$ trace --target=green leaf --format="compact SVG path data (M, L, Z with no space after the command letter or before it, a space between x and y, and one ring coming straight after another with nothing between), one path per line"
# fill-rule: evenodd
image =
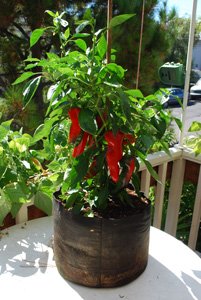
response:
M158 118L158 116L154 116L156 117L152 117L151 122L151 123L157 130L157 136L159 139L162 138L162 137L164 134L166 130L166 121L162 119Z
M26 80L36 74L32 72L26 72L24 73L14 81L13 85L19 84L20 83Z
M9 132L10 128L10 127L13 121L13 119L11 119L6 121L5 121L1 123L1 127L2 126L8 130Z
M45 193L41 191L37 191L34 198L34 205L38 208L40 209L48 215L51 215L52 213L52 198L48 195Z
M74 203L79 203L81 199L81 195L80 193L76 191L76 192L70 194L66 200L66 208L70 208L73 207Z
M5 218L10 211L11 209L11 202L7 199L6 199L2 190L0 190L0 225L2 225Z
M13 218L17 217L16 216L23 204L21 203L12 203L12 206L10 211L12 215Z
M193 150L194 151L196 156L199 156L197 155L201 154L201 138L198 138L196 142L195 146Z
M91 10L92 9L88 8L85 10L84 17L83 15L84 20L89 20L89 22L92 18L92 15Z
M74 75L74 71L70 68L67 66L61 66L63 67L59 67L58 70L61 74L66 74L68 76L73 76ZM63 84L62 81L61 84Z
M120 91L119 90L120 101L123 113L124 113L128 121L132 120L131 119L131 113L129 101L130 101L128 97L124 92Z
M73 167L72 168L68 174L66 174L66 178L65 181L62 186L62 192L65 192L69 190L69 189L73 189L76 188L78 183L83 180L84 176L87 174L89 163L89 154L85 152L83 154L77 157L74 161Z
M28 62L39 62L40 60L41 59L29 57L23 61Z
M77 46L82 50L85 52L86 52L87 46L86 42L82 39L78 39L74 41Z
M191 132L201 131L201 123L196 121L193 121L188 131Z
M79 114L79 121L81 129L93 135L95 135L97 131L97 124L96 122L92 111L88 109L81 109L80 113Z
M109 26L109 28L112 28L117 26L123 23L133 17L136 14L121 14L123 15L116 16L111 19Z
M47 52L46 54L49 60L54 60L58 61L59 60L59 56L56 54L51 52Z
M115 74L120 78L123 78L124 76L125 71L121 66L116 64L117 63L110 63L108 64L107 64L105 68Z
M137 89L130 89L132 90L127 90L126 93L131 96L135 98L144 98L144 97L141 91Z
M9 130L7 130L4 126L0 125L0 141L1 141L6 137L9 132Z
M81 38L90 36L90 34L88 33L77 33L73 35L73 38Z
M29 199L29 194L30 196L29 190L26 185L25 183L19 182L12 182L14 183L7 184L3 189L4 194L7 199L12 203L19 203L23 204L24 203Z
M24 95L23 101L24 107L26 107L32 99L39 85L41 80L41 76L39 76L29 81L25 86L23 92L23 97Z
M28 64L25 68L25 70L29 70L34 68L39 64L37 63L30 63L32 64Z
M31 144L35 144L38 141L46 137L48 137L48 135L49 135L53 125L58 119L58 116L56 116L50 119L46 119L44 124L41 124L36 130L34 134L33 138L31 142Z
M96 201L95 200L95 205L99 208L103 210L107 207L108 202L108 198L109 194L108 186L107 185L103 187L102 188L98 194L98 197Z
M35 29L31 34L30 39L30 47L33 47L38 41L43 34L44 32L47 28L37 28L39 29Z
M141 140L143 144L146 148L147 149L148 149L153 145L154 141L152 136L148 135L142 135L141 138Z
M70 34L70 30L71 29L67 28L64 33L64 36L66 40L69 38Z
M160 182L158 174L156 172L148 160L146 160L145 156L139 151L137 150L136 152L139 158L143 161L152 177L157 181Z
M56 17L55 13L49 10L46 10L45 13L46 13L53 17Z
M76 28L76 33L80 33L86 26L90 24L90 21L88 20L84 21L82 21L80 25Z
M102 35L98 42L97 47L98 52L100 57L103 58L105 56L107 49L107 42L103 33Z
M182 130L183 125L181 120L179 118L175 118L174 116L174 121L175 121L180 130Z

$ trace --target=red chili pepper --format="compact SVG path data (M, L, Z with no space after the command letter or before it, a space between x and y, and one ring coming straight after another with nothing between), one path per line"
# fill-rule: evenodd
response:
M69 140L70 142L74 142L80 134L81 132L81 128L79 124L79 118L80 108L74 107L75 108L71 108L68 112L70 118L72 122L70 129L69 138Z
M76 146L74 148L72 156L75 157L76 157L82 154L83 153L89 137L90 135L89 133L85 132L84 131L83 136L79 144Z
M135 159L133 158L131 158L128 165L126 166L128 166L128 170L124 180L125 180L125 185L126 185L128 184L130 180L132 175L135 168Z
M119 161L121 160L123 153L122 148L122 144L124 136L125 135L121 132L119 130L115 136L112 131L109 131L105 133L105 140L107 141L108 145L107 151L106 154L106 159L112 180L115 182L117 182L119 178L119 170L120 172Z

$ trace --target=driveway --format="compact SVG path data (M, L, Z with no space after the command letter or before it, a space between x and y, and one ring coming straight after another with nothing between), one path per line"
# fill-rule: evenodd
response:
M190 100L187 107L186 114L186 119L184 129L184 136L192 135L192 133L189 133L188 130L191 125L191 124L193 121L197 121L201 122L201 102L197 100ZM176 117L181 119L182 112L182 108L178 106L173 106L175 107L168 108L172 111L172 115ZM179 130L177 125L176 124L172 124L172 125L175 130L176 135L178 140L179 140L180 130Z

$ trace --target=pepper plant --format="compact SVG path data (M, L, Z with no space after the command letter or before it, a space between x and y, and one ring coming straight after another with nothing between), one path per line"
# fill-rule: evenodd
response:
M146 159L148 153L155 143L161 143L161 147L168 152L168 146L162 142L162 138L172 119L168 112L164 110L160 98L160 93L144 97L140 90L127 88L124 84L124 77L126 70L119 65L115 63L115 50L112 51L111 62L107 63L105 58L107 49L106 34L106 29L96 29L96 21L92 16L90 10L86 10L83 20L76 21L74 30L69 27L64 13L60 14L47 11L53 21L51 26L33 31L30 40L30 47L34 46L45 35L58 40L60 47L59 51L53 49L41 59L29 57L26 61L25 72L16 80L14 85L28 80L24 88L24 106L28 105L42 81L45 86L48 105L45 122L36 131L33 137L33 141L48 146L54 154L48 162L47 157L47 151L41 148L38 152L40 159L60 189L60 197L66 208L92 216L94 210L103 211L107 210L111 198L118 205L133 206L132 200L128 195L127 187L135 188L136 195L140 195L139 180L137 175L139 168L139 159L144 162L153 177L157 179L157 174ZM122 15L113 18L110 23L110 28L117 26L134 15ZM69 127L68 136L66 140L58 138ZM37 72L34 71L37 66Z

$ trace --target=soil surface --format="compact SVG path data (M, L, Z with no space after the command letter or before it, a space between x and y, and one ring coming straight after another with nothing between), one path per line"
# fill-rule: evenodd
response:
M119 219L124 217L131 216L143 210L148 206L150 205L150 201L143 195L142 194L141 198L137 195L136 195L134 191L127 189L127 193L129 194L132 205L126 204L120 201L115 201L115 199L110 199L106 210L101 211L94 208L94 215L95 217L111 219Z

